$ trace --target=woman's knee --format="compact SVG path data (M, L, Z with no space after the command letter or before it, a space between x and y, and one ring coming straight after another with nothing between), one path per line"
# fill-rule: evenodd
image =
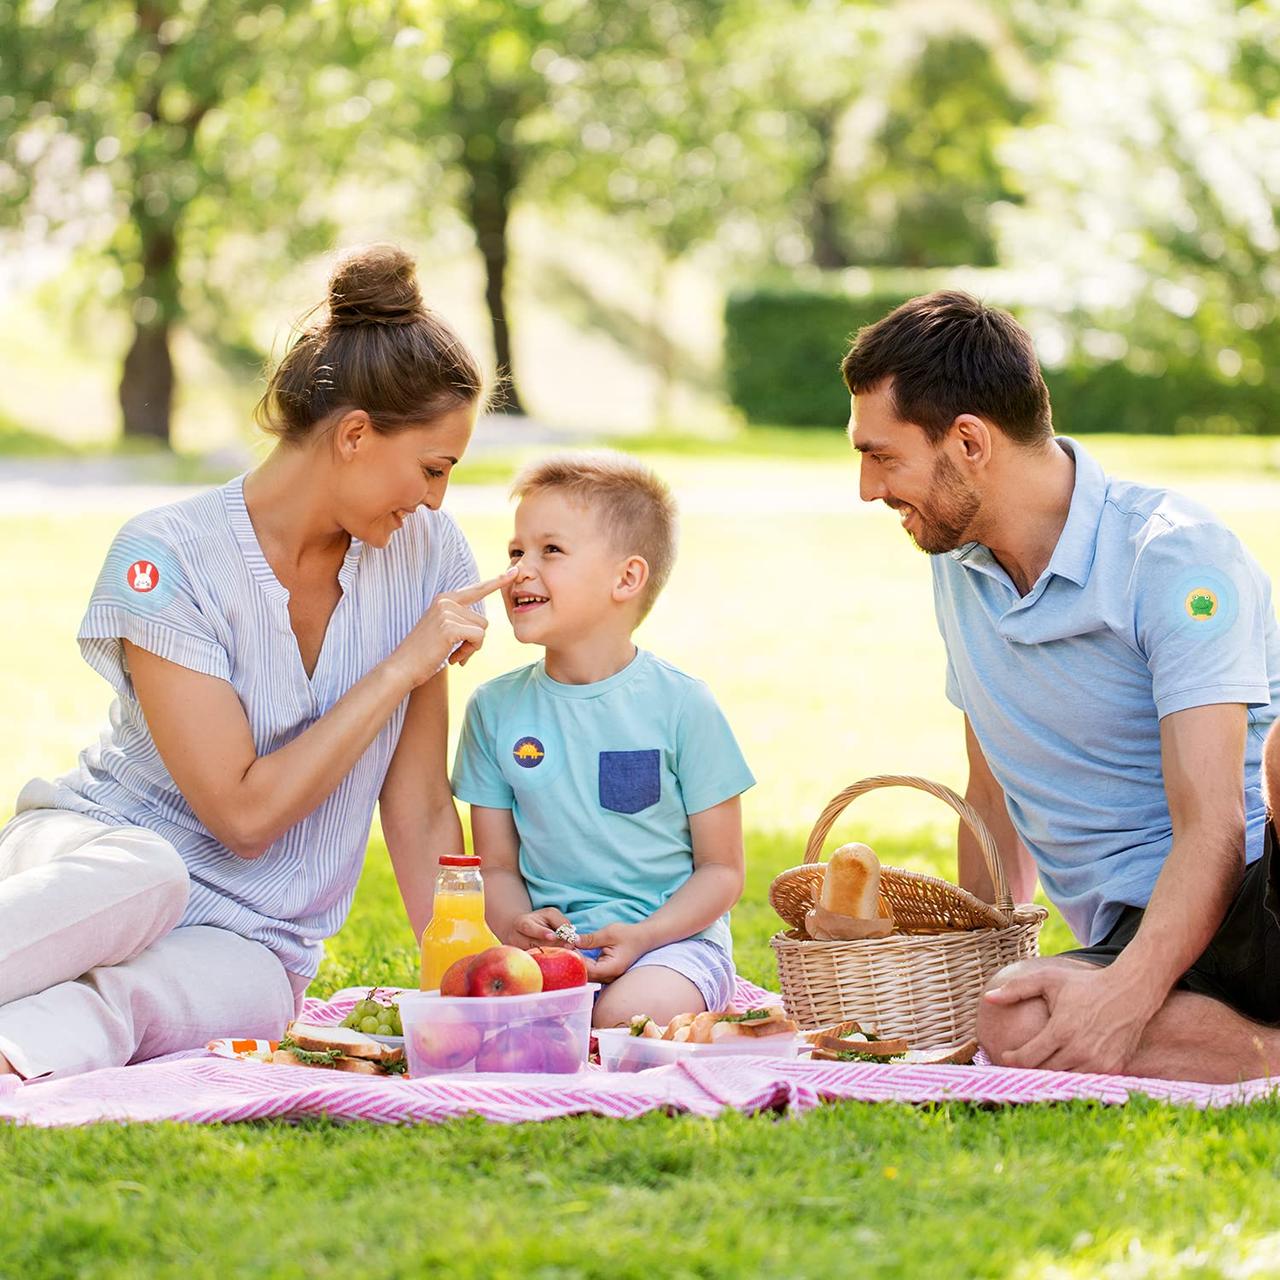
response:
M173 845L154 833L140 828L125 828L115 837L135 862L139 885L155 895L157 912L169 921L168 928L175 927L185 910L190 891L190 876L184 861Z

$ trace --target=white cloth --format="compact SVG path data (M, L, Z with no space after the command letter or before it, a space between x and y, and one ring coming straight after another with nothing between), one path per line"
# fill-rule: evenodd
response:
M188 902L189 882L184 862L170 843L144 828L110 825L67 811L48 809L23 812L0 831L0 1051L22 1077L61 1076L198 1047L217 1036L278 1037L300 1000L306 980L289 975L270 949L232 932L208 926L176 927Z

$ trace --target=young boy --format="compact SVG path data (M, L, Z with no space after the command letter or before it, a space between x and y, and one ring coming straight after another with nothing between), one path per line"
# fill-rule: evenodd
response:
M467 708L453 774L454 794L470 805L475 849L483 861L488 923L503 941L518 946L558 945L557 928L573 926L593 980L606 984L594 1009L596 1026L618 1025L641 1011L664 1023L677 1013L728 1007L734 982L728 912L741 895L744 871L740 794L755 783L725 719L706 685L634 645L632 635L668 578L675 554L675 503L664 483L638 462L616 453L564 454L525 468L511 490L519 500L510 552L518 571L502 594L517 640L544 648L545 659L490 681L476 691Z

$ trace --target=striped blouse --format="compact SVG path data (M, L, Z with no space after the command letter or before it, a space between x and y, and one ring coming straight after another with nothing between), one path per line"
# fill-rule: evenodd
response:
M190 669L228 681L241 699L259 755L277 751L308 728L402 641L436 594L474 583L478 577L472 552L450 516L420 507L380 550L353 538L338 575L343 594L333 613L311 678L305 672L287 611L289 593L276 578L259 545L243 499L243 475L219 489L140 515L126 524L112 543L78 634L82 655L114 688L117 694L99 742L81 753L77 768L54 782L32 780L19 798L19 809L54 807L78 811L110 824L143 826L162 835L176 847L191 874L191 893L181 924L220 926L262 943L278 955L287 970L307 978L316 975L325 939L341 928L359 877L375 805L403 723L407 701L403 701L336 790L253 861L234 855L196 817L157 753L132 687L122 639Z

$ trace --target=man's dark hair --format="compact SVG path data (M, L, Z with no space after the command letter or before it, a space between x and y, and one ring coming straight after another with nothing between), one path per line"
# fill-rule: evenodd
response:
M910 300L879 321L858 331L841 368L850 393L861 395L892 379L892 398L898 417L921 427L934 445L943 438L957 416L967 413L986 418L1017 443L1036 444L1053 436L1049 396L1029 334L1008 314L960 291L940 291Z

